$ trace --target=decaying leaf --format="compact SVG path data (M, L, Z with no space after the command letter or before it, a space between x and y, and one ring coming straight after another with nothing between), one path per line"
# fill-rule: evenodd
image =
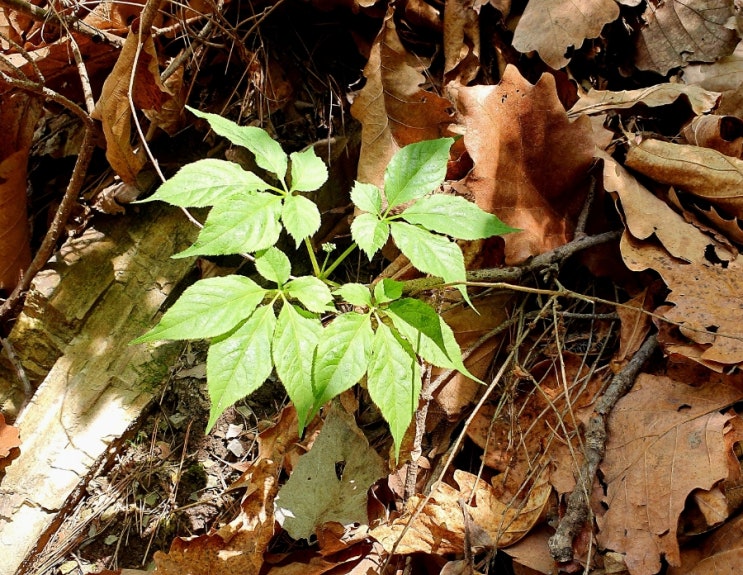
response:
M384 172L394 153L407 144L442 137L450 121L450 101L420 87L426 81L422 71L424 67L421 59L408 52L400 41L393 18L394 9L389 7L382 29L375 40L364 73L366 84L354 101L350 112L362 123L362 142L357 180L382 186Z
M603 502L607 507L606 513L597 519L599 527L598 541L600 546L623 554L630 572L637 575L653 575L660 570L662 555L672 565L678 566L680 562L677 525L687 497L695 489L708 489L729 475L723 435L730 416L719 411L743 398L743 386L740 376L726 378L713 375L706 381L691 385L665 377L640 374L631 392L619 401L609 419L606 455L601 467L608 488Z
M725 573L737 573L743 563L743 515L739 515L712 533L701 543L682 551L680 565L676 567L672 566L667 571L668 575L717 575Z
M695 146L675 144L654 139L646 139L638 144L630 146L625 162L626 166L638 171L656 181L670 185L698 196L728 211L730 215L743 218L743 160L726 156L712 149Z
M642 70L652 70L664 76L671 68L682 66L687 62L712 62L733 52L738 42L738 36L735 30L728 27L728 22L734 15L733 0L717 0L711 3L707 0L670 0L666 1L650 0L643 16L646 24L636 42L636 66Z
M466 532L475 551L511 545L525 536L539 519L548 501L552 489L542 473L536 478L526 500L506 505L497 498L492 487L484 481L462 470L456 470L453 477L460 489L441 483L435 488L431 497L417 516L413 518L416 508L425 500L421 495L409 498L405 513L389 525L380 526L371 531L370 535L380 542L388 553L394 552L403 555L419 552L441 554L462 552ZM412 517L412 524L406 528Z
M289 479L279 492L276 501L276 518L288 534L295 539L308 539L324 523L333 521L345 525L356 523L368 524L367 507L367 492L370 486L385 474L385 463L369 445L363 434L357 427L353 417L340 408L331 407L324 424L309 453L301 457Z
M622 256L627 266L636 272L651 268L658 272L670 290L667 301L675 305L662 315L679 326L682 334L705 348L700 358L723 364L734 365L743 362L743 277L743 257L739 256L725 266L708 263L683 263L671 257L665 250L653 243L637 241L625 233L622 238L621 245Z
M444 49L445 59L444 70L446 80L466 85L476 77L480 67L480 36L479 7L474 0L450 0L446 5L444 13Z
M535 86L527 82L515 67L508 65L499 86L477 86L459 88L457 105L465 131L464 143L475 165L464 182L481 208L498 216L509 225L523 231L505 236L506 264L518 264L530 257L568 242L572 237L575 219L583 204L587 172L593 161L594 146L590 119L581 116L571 124L557 95L554 77L545 73Z
M149 110L160 110L164 102L173 96L161 82L155 45L151 35L143 39L141 48L137 58L137 48L140 41L139 34L132 31L128 35L117 61L105 82L93 116L101 121L106 142L106 156L111 166L125 183L133 184L145 161L143 150L135 152L130 142L132 121L129 98L129 88L132 75L134 75L132 98L137 108ZM136 72L133 71L136 59Z
M617 19L619 15L619 8L614 0L530 0L525 9L514 34L513 47L522 52L537 51L544 62L554 69L564 68L570 60L565 54L570 47L580 47L585 39L598 37L604 25Z
M580 114L594 114L603 112L613 109L628 109L640 103L648 107L655 107L669 105L681 97L686 97L694 113L699 115L707 113L714 108L720 97L720 93L706 90L698 86L673 83L665 83L634 90L614 91L598 90L592 89L586 94L581 96L579 100L568 112L569 117L574 117Z
M706 89L721 92L736 90L740 87L740 79L743 72L743 42L739 42L733 53L710 64L703 64L689 65L684 69L683 80L686 84L698 85Z
M719 115L705 115L695 117L683 130L683 135L687 143L696 146L713 149L724 155L740 159L743 157L743 120L735 116Z

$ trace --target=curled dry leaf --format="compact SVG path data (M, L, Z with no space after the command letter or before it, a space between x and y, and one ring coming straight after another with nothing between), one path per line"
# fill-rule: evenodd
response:
M400 41L393 18L394 8L389 7L382 28L374 42L364 72L366 83L351 107L352 115L362 123L362 141L357 180L382 186L384 172L394 153L407 144L442 137L451 119L449 109L451 105L449 101L420 87L426 81L422 71L425 67L420 58L408 52Z
M570 123L557 95L554 77L545 73L534 86L525 80L516 68L509 64L499 85L463 87L458 90L457 105L465 132L464 143L475 165L464 182L481 208L497 215L509 225L523 231L504 236L507 264L514 265L572 240L575 219L583 206L587 173L593 161L594 146L591 123L588 117L581 117Z
M728 522L713 532L701 543L682 551L680 565L670 567L666 575L718 575L724 573L737 573L743 563L743 514Z
M131 76L134 75L132 98L137 108L149 110L161 110L164 102L173 96L161 82L154 42L151 36L143 38L141 50L137 58L137 51L140 40L139 34L131 31L127 37L116 64L104 83L93 117L101 120L106 143L106 157L114 170L125 183L135 184L137 175L146 161L142 149L135 153L130 142L131 136L132 119L128 94Z
M688 496L694 489L708 489L728 476L727 456L723 439L730 416L719 412L743 398L743 382L740 376L720 377L713 374L706 380L694 386L665 377L641 374L631 392L618 402L609 419L606 455L601 467L607 487L604 503L608 510L597 519L599 527L598 541L601 548L624 553L626 565L633 575L654 575L661 569L660 559L663 555L670 565L679 566L681 561L677 532L678 521Z
M658 272L670 290L667 300L675 306L664 313L664 317L680 326L681 332L691 340L706 347L701 357L707 360L729 365L737 365L743 363L743 272L743 257L739 256L726 266L698 263L685 264L673 258L662 248L653 243L637 241L625 232L621 241L621 252L626 265L633 271L640 271L650 268Z
M720 153L714 150L695 146L675 144L653 139L646 139L636 145L631 145L627 154L625 165L659 182L670 185L700 197L724 209L734 216L743 218L743 161Z
M453 477L460 489L441 483L435 488L431 497L417 516L413 517L417 508L425 498L421 496L410 497L402 516L388 525L384 525L371 530L370 535L380 542L388 553L405 555L418 552L439 554L460 553L465 542L465 533L476 536L480 550L507 547L524 537L536 524L549 500L552 489L546 480L544 472L536 478L526 500L506 505L496 497L493 487L475 476L461 470L456 470ZM406 526L412 519L412 524L406 531ZM464 512L469 513L469 518L465 519ZM473 495L472 504L467 503Z
M734 14L733 1L716 2L712 5L706 0L672 0L664 2L649 1L643 16L646 24L636 42L636 66L642 70L651 70L665 76L671 68L683 66L688 62L712 62L733 52L738 42L738 33L727 25Z
M725 155L740 159L743 155L743 120L734 116L705 115L696 117L684 128L682 133L687 142L692 145L713 149Z
M743 42L739 42L732 54L724 57L711 64L702 64L688 65L684 70L682 80L687 84L698 85L706 89L721 92L736 90L740 87L740 79L743 72Z
M720 97L720 93L706 90L698 86L673 83L666 83L635 90L614 91L596 90L592 89L586 94L582 95L568 112L568 116L572 118L580 114L595 114L614 109L628 109L641 103L648 107L657 107L671 104L680 97L685 96L695 114L705 114L714 108Z
M480 35L479 6L475 7L473 0L450 0L446 5L444 13L444 54L445 58L444 71L446 80L465 85L474 80L480 68Z
M571 60L565 55L569 48L581 46L586 38L598 37L604 25L619 18L619 8L614 0L530 0L526 7L514 33L513 44L514 48L523 53L536 50L544 62L554 69L561 69Z
M615 194L619 197L624 215L627 231L635 238L642 240L650 239L654 235L672 256L688 262L708 262L705 256L711 244L719 259L728 261L734 258L735 254L689 223L666 203L656 196L646 188L631 174L612 158L605 154L601 154L604 164L603 184L606 190Z

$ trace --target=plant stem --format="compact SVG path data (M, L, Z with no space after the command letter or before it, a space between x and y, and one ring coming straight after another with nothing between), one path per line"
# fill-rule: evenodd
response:
M314 274L317 278L323 279L323 275L320 268L315 255L310 238L306 237L304 241L312 264Z
M320 279L326 279L352 252L359 246L354 241L332 264L319 275Z

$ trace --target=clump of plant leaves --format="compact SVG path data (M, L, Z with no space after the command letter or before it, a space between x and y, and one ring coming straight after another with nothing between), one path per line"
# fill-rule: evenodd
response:
M420 360L470 376L451 329L431 306L418 299L403 296L403 282L384 279L372 287L352 282L337 287L327 276L358 247L370 260L390 238L417 269L456 286L467 300L466 277L462 251L453 239L480 239L515 231L493 216L461 197L432 193L444 180L452 137L411 144L401 149L386 168L383 191L374 185L356 182L350 196L361 212L350 225L354 243L328 265L319 266L309 239L320 227L320 213L314 202L305 195L319 189L328 178L327 168L312 148L289 155L261 128L240 126L224 118L188 108L196 115L206 119L216 133L251 151L258 166L276 178L272 183L228 160L206 159L187 164L145 201L159 200L182 208L212 206L195 244L173 257L254 253L256 272L276 287L265 288L246 277L234 275L199 280L185 291L154 328L132 343L160 340L210 339L207 363L207 380L211 403L208 430L226 408L259 388L274 370L297 410L301 429L328 401L364 379L370 395L390 427L398 457L400 443L416 409L421 386ZM304 242L315 274L292 278L290 258L275 246L284 228L298 248ZM352 311L342 312L335 305L344 301ZM319 316L332 317L324 326Z

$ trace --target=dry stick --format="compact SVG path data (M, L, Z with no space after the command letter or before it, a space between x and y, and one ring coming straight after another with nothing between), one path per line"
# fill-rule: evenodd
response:
M123 47L124 40L117 36L106 31L100 30L84 22L76 17L64 16L59 16L52 11L41 8L30 3L24 0L0 0L0 7L4 7L21 13L35 20L43 22L51 21L60 26L66 24L73 30L96 41L103 41L119 48Z
M589 517L589 498L599 465L604 456L607 438L606 417L620 399L632 386L642 367L658 346L657 335L653 334L647 339L629 362L613 379L606 391L597 401L594 413L589 422L586 434L585 459L580 471L578 483L569 498L566 512L560 522L554 535L550 538L548 543L551 555L558 562L567 562L573 559L573 541L576 535Z
M51 224L34 258L10 296L0 306L0 322L5 320L22 298L24 293L28 290L34 277L44 266L52 254L65 226L83 184L94 149L94 124L91 118L76 104L63 96L41 85L25 80L13 78L0 71L0 79L9 85L51 100L63 106L82 120L84 125L84 137L69 183Z

